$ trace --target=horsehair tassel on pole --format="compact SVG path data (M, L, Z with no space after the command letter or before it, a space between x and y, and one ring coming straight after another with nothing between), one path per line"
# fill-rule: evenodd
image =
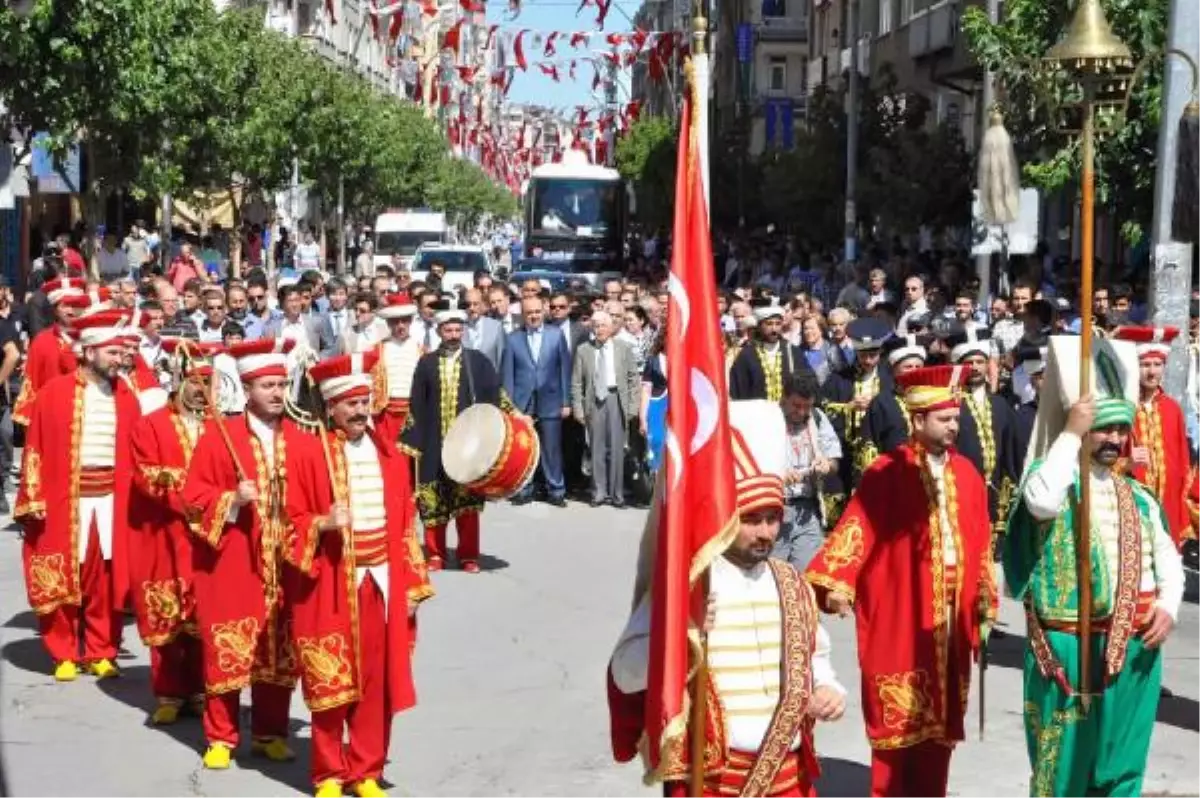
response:
M1176 173L1171 222L1172 238L1178 241L1195 243L1200 225L1200 188L1197 174L1200 169L1200 104L1193 98L1186 106L1178 124Z
M982 216L988 225L1003 226L1016 222L1019 214L1020 188L1020 174L1011 137L1003 125L1003 117L998 108L992 107L989 116L989 124L982 141L978 160L977 185Z
M1091 393L1091 382L1093 319L1092 306L1094 254L1094 127L1092 97L1088 93L1083 104L1081 204L1081 275L1080 284L1081 332L1079 394L1081 398ZM1078 592L1079 694L1082 711L1086 714L1090 707L1092 603L1090 514L1090 447L1086 435L1079 456L1079 502L1076 515L1076 559Z

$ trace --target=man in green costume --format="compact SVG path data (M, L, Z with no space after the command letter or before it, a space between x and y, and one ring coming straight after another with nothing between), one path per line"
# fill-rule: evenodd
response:
M1159 698L1162 671L1161 646L1173 629L1184 588L1181 560L1167 532L1163 513L1156 499L1137 482L1114 469L1126 449L1136 407L1117 391L1111 396L1085 396L1072 404L1064 426L1042 458L1031 462L1009 523L1003 554L1005 577L1013 595L1024 602L1029 626L1024 668L1024 712L1029 756L1032 764L1031 795L1140 795ZM1085 712L1076 691L1079 685L1078 599L1074 534L1080 448L1086 444L1090 450L1092 610L1090 709Z

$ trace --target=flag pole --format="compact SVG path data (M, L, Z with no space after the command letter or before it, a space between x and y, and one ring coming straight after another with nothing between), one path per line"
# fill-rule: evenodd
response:
M681 131L681 136L694 132L699 165L701 187L706 218L711 218L708 100L710 80L707 47L708 23L703 0L694 0L692 27L690 86L684 87L690 94L692 112L690 116L691 131ZM702 598L700 605L699 659L692 685L692 702L689 722L690 744L690 796L702 796L704 792L707 702L709 677L708 662L708 635L703 626L707 615L708 573L707 568L697 581L697 590Z

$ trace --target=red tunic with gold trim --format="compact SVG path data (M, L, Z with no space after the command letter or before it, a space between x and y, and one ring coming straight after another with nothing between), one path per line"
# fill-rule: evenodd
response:
M867 734L873 749L905 748L927 740L952 742L964 739L963 717L966 709L972 654L979 646L981 621L993 617L995 601L987 491L980 475L967 458L950 451L939 480L924 462L926 455L908 443L877 458L867 470L841 519L805 572L825 609L829 591L837 589L855 602L859 661L862 674L862 702ZM938 491L945 493L944 504L937 500Z
M1190 524L1186 498L1186 492L1190 462L1188 441L1183 413L1178 403L1160 390L1150 402L1139 403L1133 433L1134 445L1147 447L1150 459L1149 466L1134 466L1131 471L1132 476L1150 489L1162 506L1167 518L1168 530L1178 547L1186 537L1196 535Z
M79 362L72 348L72 342L65 335L61 326L55 323L35 336L28 348L24 370L24 378L20 392L13 406L13 422L25 425L30 423L33 404L41 388L54 378L74 371Z
M135 489L131 498L129 515L135 543L131 548L130 569L139 632L146 646L160 646L172 641L193 617L195 602L192 573L193 544L187 523L181 491L187 479L189 462L204 425L201 420L185 416L173 404L143 417L134 428L132 437L133 477Z
M249 425L249 414L225 420L235 453L249 479L257 481L259 500L240 509L232 523L229 518L240 480L221 433L210 420L195 449L182 497L191 532L195 535L193 566L197 626L205 654L205 684L209 695L236 691L255 681L293 688L298 668L290 636L287 608L283 601L281 558L288 535L286 513L286 463L302 455L306 446L316 445L316 439L285 419L275 428L273 453L269 456Z
M29 606L37 615L49 614L62 604L81 605L79 548L81 537L89 532L80 528L79 511L81 461L80 441L83 430L84 391L88 383L83 371L78 370L46 381L34 402L25 440L21 480L13 513L14 519L24 527L23 558ZM112 531L113 607L119 609L127 604L129 593L128 549L129 545L128 512L133 469L129 443L131 433L140 416L140 407L130 394L115 390L114 395L117 424L113 471L114 481Z
M357 603L360 564L386 564L387 628L387 707L392 714L415 705L410 652L409 600L419 602L433 595L416 534L409 461L376 431L368 433L376 451L382 483L384 534L351 531L322 533L319 526L334 503L334 494L318 438L305 457L290 461L287 510L292 527L284 557L298 572L288 581L295 637L306 704L314 712L357 701L361 693L359 637ZM345 437L337 433L327 433L337 482L336 495L351 505Z

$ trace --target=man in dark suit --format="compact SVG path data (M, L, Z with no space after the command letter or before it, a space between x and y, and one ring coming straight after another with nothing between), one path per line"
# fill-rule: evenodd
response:
M518 410L535 419L540 445L540 470L551 505L565 506L565 488L562 465L562 422L570 413L571 357L560 329L544 324L544 303L537 295L522 299L523 327L510 333L504 346L500 369L502 386ZM528 503L532 498L533 486L532 481L512 500L516 504Z
M487 316L487 308L485 298L481 290L472 288L466 291L465 296L467 320L463 343L464 347L478 351L485 355L497 371L501 370L503 352L506 336L500 322Z
M572 416L563 421L563 452L564 476L568 488L572 493L590 491L590 482L584 471L583 465L587 450L585 427ZM563 334L572 359L578 346L590 338L591 332L588 324L574 314L576 301L572 295L562 290L551 294L549 301L549 317L546 325L557 327Z

